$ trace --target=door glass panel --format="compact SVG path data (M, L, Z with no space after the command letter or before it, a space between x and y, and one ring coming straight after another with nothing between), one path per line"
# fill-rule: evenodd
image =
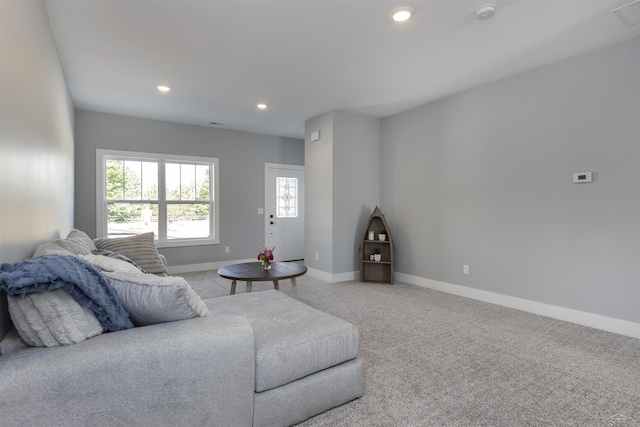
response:
M289 177L276 177L276 217L281 218L297 218L298 214L298 182L297 178Z

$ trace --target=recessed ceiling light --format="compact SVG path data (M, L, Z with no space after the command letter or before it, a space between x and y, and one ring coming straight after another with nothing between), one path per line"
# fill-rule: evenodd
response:
M476 19L481 20L486 20L494 16L496 10L496 6L492 4L487 4L480 6L477 10L476 15Z
M260 103L256 104L256 106L258 109L264 110L268 108L268 105L265 103Z
M414 12L414 9L410 7L398 7L400 8L393 9L390 14L393 21L398 22L402 22L406 21L411 18Z
M171 87L164 85L159 85L158 84L157 89L162 92L167 92L171 90Z

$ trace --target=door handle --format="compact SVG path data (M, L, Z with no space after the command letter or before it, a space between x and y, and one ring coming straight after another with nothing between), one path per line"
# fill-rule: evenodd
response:
M271 225L275 224L272 220L270 223Z

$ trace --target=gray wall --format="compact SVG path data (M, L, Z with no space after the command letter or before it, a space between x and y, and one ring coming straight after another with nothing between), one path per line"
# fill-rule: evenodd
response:
M333 221L333 120L334 112L330 112L309 120L305 124L305 260L305 264L312 269L332 273ZM311 142L310 137L311 132L320 130L320 141ZM320 259L315 258L317 252Z
M66 235L73 227L73 177L74 171L73 108L51 30L45 5L42 1L24 0L1 0L0 5L0 198L0 262L15 262L30 257L38 245L53 238ZM6 299L2 296L0 306L0 338L4 333L8 323Z
M395 225L394 236L397 247L397 272L640 323L640 268L640 178L640 37L629 41L550 65L515 77L488 84L383 120L381 150L383 158L381 193L383 209L389 222ZM572 184L572 172L593 171L596 179L590 184ZM462 264L470 265L470 275L462 275Z
M85 231L91 236L95 237L96 199L95 157L97 148L144 152L215 157L219 158L220 245L163 248L159 251L166 256L170 266L174 266L253 258L264 243L264 216L258 214L258 208L264 207L264 163L274 163L304 165L304 144L302 140L206 127L181 124L77 110L76 115L76 200L76 227ZM230 246L230 253L225 253L225 246Z
M333 191L333 263L332 274L358 271L360 267L359 245L364 235L366 225L371 214L380 201L380 119L351 113L337 112L334 116L334 145L333 156L334 168Z
M350 273L359 269L358 245L363 235L367 220L380 199L380 119L352 113L333 111L309 120L305 124L305 198L305 264L312 268L330 274ZM318 129L321 133L321 140L310 142L310 134ZM314 259L317 252L320 256L319 260Z

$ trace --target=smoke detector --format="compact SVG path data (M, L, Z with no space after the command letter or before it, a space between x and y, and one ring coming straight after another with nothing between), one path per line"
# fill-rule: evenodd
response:
M493 4L487 4L480 6L477 10L476 15L476 19L479 20L486 20L494 16L496 10L496 6Z

